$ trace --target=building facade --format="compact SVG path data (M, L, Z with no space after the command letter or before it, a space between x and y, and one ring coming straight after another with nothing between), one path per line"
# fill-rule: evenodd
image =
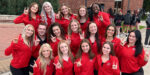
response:
M104 10L106 13L108 9L111 8L115 10L120 9L122 9L123 13L127 13L126 12L128 9L133 10L139 10L137 9L142 8L143 4L143 1L145 0L59 0L60 5L64 4L68 6L73 10L71 11L75 13L76 11L77 13L78 8L79 10L80 5L87 5L87 7L91 7L89 6L93 3L97 3L101 4L101 5L104 9Z

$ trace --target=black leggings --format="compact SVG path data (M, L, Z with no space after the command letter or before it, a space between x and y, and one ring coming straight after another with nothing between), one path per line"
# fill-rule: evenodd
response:
M150 45L150 41L149 40L149 44L148 44L148 40L150 36L150 29L146 29L146 32L145 43L143 44L148 45Z
M10 68L12 75L29 75L29 71L27 67L23 68L21 68L17 69L10 65Z
M140 68L137 72L133 73L122 73L122 75L144 75L144 73L143 68Z

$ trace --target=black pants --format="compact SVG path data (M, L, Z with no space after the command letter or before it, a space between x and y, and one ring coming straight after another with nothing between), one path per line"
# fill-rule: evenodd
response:
M148 40L150 35L150 29L146 29L146 33L145 42L144 44L147 45L150 45L150 41L149 40L149 44L148 44Z
M137 72L133 73L128 74L130 73L122 73L122 75L144 75L144 73L143 68L140 68Z
M27 67L23 68L17 69L10 65L10 68L12 75L29 75L29 71Z
M30 60L28 68L31 73L33 73L33 67L32 67L29 65L34 65L34 61L36 61L36 58L33 57L33 55L30 59Z

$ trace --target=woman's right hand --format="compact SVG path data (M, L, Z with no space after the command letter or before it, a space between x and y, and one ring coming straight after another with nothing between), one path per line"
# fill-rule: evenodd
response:
M57 62L57 64L53 63L56 68L56 69L60 69L62 67L60 63L61 62Z
M18 42L18 38L15 38L11 41L13 41L13 43L17 44Z
M81 61L81 59L77 62L74 63L77 64L77 68L78 67L82 66Z
M55 37L51 35L51 40L52 42L56 42L56 37Z

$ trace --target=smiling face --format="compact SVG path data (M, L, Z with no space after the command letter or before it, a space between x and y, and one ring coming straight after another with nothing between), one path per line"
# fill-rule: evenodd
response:
M104 44L102 48L102 54L107 55L109 55L111 50L111 48L109 44Z
M37 13L38 11L38 5L37 4L33 4L31 7L31 12L33 13Z
M51 9L50 5L46 4L44 5L44 9L46 12L47 13L51 12L52 8Z
M69 10L67 6L62 6L61 8L61 12L65 15L67 15L69 12Z
M38 30L38 35L43 36L46 34L46 26L42 25L39 25Z
M67 55L69 50L68 45L65 43L61 43L59 49L60 47L60 51L61 51L63 55Z
M86 16L86 9L84 8L80 8L79 11L79 15L82 17Z
M107 31L107 37L113 37L113 36L115 32L115 28L111 26L110 26Z
M88 43L87 42L83 42L81 45L81 47L84 53L88 53L90 49L90 47Z
M89 26L89 32L92 34L96 34L97 30L97 25L95 23L91 23Z
M42 54L45 58L49 58L50 56L50 52L49 48L45 46L45 48L44 46L42 50Z
M134 32L131 32L129 36L129 43L131 44L135 44L136 40L136 37Z
M79 26L77 22L73 21L72 20L71 26L71 30L74 32L78 32L78 30Z
M34 28L30 26L25 30L25 36L28 38L32 36L34 32Z
M92 9L95 14L98 14L100 10L99 6L97 5L99 4L93 4Z
M59 27L60 26L55 26L52 28L54 35L55 33L56 37L59 37L61 35L61 31Z

